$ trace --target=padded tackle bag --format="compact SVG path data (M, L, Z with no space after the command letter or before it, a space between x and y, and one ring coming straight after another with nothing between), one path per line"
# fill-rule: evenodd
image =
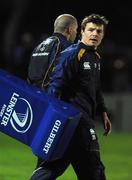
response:
M33 154L47 161L55 160L56 159L61 158L64 153L75 130L80 118L80 111L71 105L62 101L61 101L56 98L51 97L46 93L40 89L28 84L27 82L3 70L0 70L0 131L25 144L29 146L32 150Z

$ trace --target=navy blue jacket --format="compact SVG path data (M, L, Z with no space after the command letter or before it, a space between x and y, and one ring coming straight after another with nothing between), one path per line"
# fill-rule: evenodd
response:
M66 37L60 33L53 33L52 36L57 36L59 38L60 42L60 51L64 50L65 49L71 45L72 43L66 39Z
M49 94L55 96L61 96L61 99L71 103L77 107L82 111L86 118L88 118L93 119L95 116L97 112L101 113L107 110L104 103L104 99L102 94L100 82L100 57L96 51L91 47L85 45L81 42L78 43L73 45L72 45L68 48L61 52L61 53L58 59L58 63L55 68L52 74L51 79L49 86L48 91Z
M59 33L54 33L48 38L45 39L47 40L42 40L33 51L31 57L28 69L28 82L43 89L46 89L47 85L48 87L49 77L50 75L54 66L56 63L56 58L62 50L63 50L72 44L71 42L66 39L66 37ZM51 41L51 45L50 43ZM55 38L56 37L58 38Z

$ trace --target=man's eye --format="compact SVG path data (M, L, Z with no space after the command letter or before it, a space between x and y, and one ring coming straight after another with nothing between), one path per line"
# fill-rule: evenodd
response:
M97 33L100 33L98 34L102 33L102 30L97 30Z
M92 31L91 32L95 30L93 29L88 29L88 31Z

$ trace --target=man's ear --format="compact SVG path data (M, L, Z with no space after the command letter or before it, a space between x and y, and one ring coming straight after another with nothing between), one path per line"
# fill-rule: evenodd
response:
M81 37L83 34L84 30L82 28L81 31Z
M66 28L64 32L62 33L66 36L68 36L70 33L69 28Z
M66 30L67 35L68 34L71 34L72 30L71 26L70 28L69 26Z

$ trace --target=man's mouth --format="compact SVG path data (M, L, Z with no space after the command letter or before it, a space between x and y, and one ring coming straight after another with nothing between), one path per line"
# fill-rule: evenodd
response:
M89 40L92 40L90 41L98 42L97 39L93 38Z

